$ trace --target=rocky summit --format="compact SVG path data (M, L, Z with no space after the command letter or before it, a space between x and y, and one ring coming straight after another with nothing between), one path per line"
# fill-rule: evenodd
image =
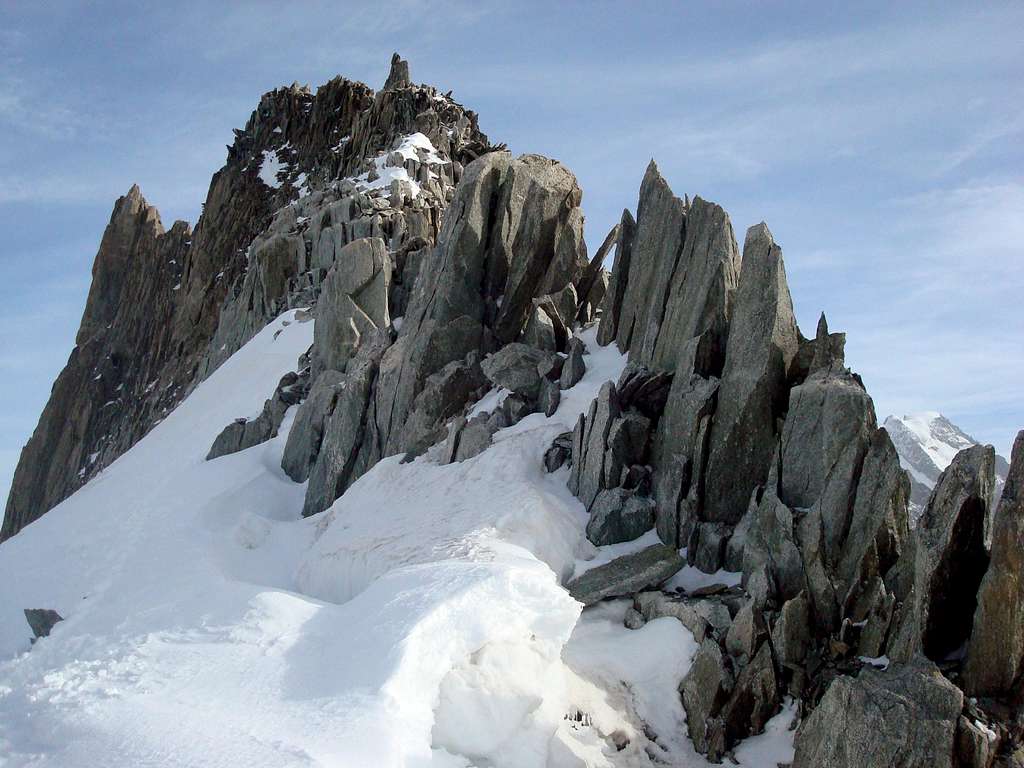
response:
M316 606L277 611L265 594L248 599L245 626L221 633L253 647L316 667L319 711L346 706L334 665L361 682L359 718L379 707L461 764L563 766L740 764L771 735L784 735L792 768L1024 766L1024 431L1005 462L940 418L879 421L864 382L845 362L845 334L831 330L824 314L808 336L797 325L781 246L764 222L737 237L726 210L698 196L677 196L651 160L636 198L591 258L584 237L583 192L569 167L537 154L514 156L481 133L476 115L433 87L413 84L408 64L396 54L382 91L339 77L314 91L295 85L265 94L214 176L199 222L165 227L137 186L116 202L93 266L93 279L76 344L17 466L1 538L28 542L43 515L55 526L71 525L77 498L101 498L160 435L224 381L258 387L256 399L204 432L189 478L235 477L216 494L201 539L243 508L229 535L239 549L213 559L234 579L311 597ZM36 590L27 609L36 660L81 625L77 613L106 598L63 601ZM303 642L259 640L257 634L301 615L315 637L372 637L341 660L301 652ZM297 353L257 382L237 373L249 353L295 343ZM151 536L140 526L151 500L124 514L136 548ZM138 629L147 649L192 637ZM387 654L374 645L394 628L412 627ZM458 725L466 717L483 717L493 742ZM360 607L332 625L328 608ZM384 660L398 669L375 689ZM498 693L489 687L504 674L516 679ZM221 604L209 622L229 621ZM276 515L256 515L270 498ZM133 549L111 567L142 557Z
M392 314L400 316L412 292L418 267L436 240L442 216L466 165L492 149L474 114L435 89L409 83L407 63L396 58L388 85L378 93L361 83L338 77L314 91L295 85L267 93L228 149L226 164L213 176L200 219L194 229L182 221L165 230L158 212L135 186L116 202L94 262L93 280L74 349L17 464L0 539L8 538L74 492L144 436L219 365L284 309L312 305L325 287L332 299L364 273L327 278L338 251L361 239L364 249L386 244L396 268L386 276ZM357 319L367 317L356 336L383 319L352 303ZM344 366L332 353L326 363ZM359 295L365 282L349 289ZM323 335L337 334L321 324Z

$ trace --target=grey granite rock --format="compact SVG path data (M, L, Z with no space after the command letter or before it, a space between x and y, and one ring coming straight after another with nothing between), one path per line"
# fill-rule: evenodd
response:
M958 720L955 749L955 764L964 768L990 768L994 764L999 743L998 735L988 726L973 720L969 716L961 715Z
M636 596L635 605L646 621L668 616L678 619L693 635L698 643L709 637L724 639L730 627L732 619L728 608L723 601L716 598L712 599L682 595L670 595L660 591L645 591Z
M865 450L876 425L873 405L860 380L845 370L840 371L826 370L811 376L807 381L791 390L789 397L789 407L782 435L782 466L780 498L792 508L810 508L818 501L836 464L851 445L861 445Z
M695 521L689 537L687 546L688 562L696 567L704 573L715 573L723 566L726 545L731 533L731 528L723 523Z
M569 389L579 382L585 373L586 367L583 357L585 352L585 345L577 338L571 338L567 344L567 355L562 368L559 385L561 389Z
M587 538L597 546L601 546L634 540L653 527L655 516L655 503L652 499L641 496L620 487L601 491L597 496L590 510L590 518L586 527Z
M928 661L911 665L893 665L884 671L864 669L857 678L842 676L835 679L814 711L801 724L796 733L793 768L892 768L953 768L954 739L964 695Z
M336 400L345 380L344 374L337 371L324 371L315 380L305 401L300 405L288 436L282 456L282 468L294 482L304 482L308 479L310 471L316 460L322 440L325 421L334 410Z
M628 272L626 283L616 336L620 349L630 349L630 359L666 370L674 370L680 350L688 339L708 331L715 340L714 347L724 353L732 294L738 282L740 258L727 215L720 207L697 198L689 206L674 196L652 160L642 183L637 211L637 225Z
M294 372L286 374L280 381L273 395L266 401L260 414L254 419L248 420L240 418L231 423L219 433L205 459L209 460L247 449L271 439L276 436L288 409L304 399L308 390L308 378L309 374L307 369L301 376Z
M989 548L991 540L991 498L994 491L994 449L990 446L975 446L960 452L942 474L925 511L913 532L907 553L898 561L892 580L897 597L902 603L888 651L890 658L897 661L908 661L921 651L931 660L942 660L960 648L969 638L977 604L977 592L989 563Z
M734 681L725 662L723 651L716 641L707 638L701 645L680 687L682 702L687 715L687 729L696 749L703 754L721 756L726 748L722 721L717 715L727 700L728 693L733 687Z
M770 643L763 642L748 663L741 667L733 690L720 715L725 732L723 741L729 748L750 735L762 733L768 721L778 712L780 703L780 690ZM711 759L721 758L720 754L709 752Z
M561 394L558 383L547 378L541 378L540 392L538 398L538 409L548 417L552 416L557 409L560 402Z
M908 511L910 487L907 475L900 465L899 458L886 430L881 428L875 431L861 469L850 525L836 569L838 595L845 606L855 602L866 586L885 576L905 551L910 534Z
M573 467L569 482L569 488L583 503L589 509L600 490L604 489L606 447L610 430L613 424L620 417L620 411L615 386L612 382L606 382L601 388L598 395L592 403L586 417L581 415L573 434Z
M586 323L593 319L594 312L600 305L603 298L606 285L601 285L601 274L607 274L603 266L608 253L617 242L621 225L617 223L608 233L591 260L580 279L577 294L577 307L574 313L575 322ZM600 287L600 296L595 292Z
M818 321L815 339L813 345L813 356L809 368L808 374L812 374L818 371L823 370L844 367L845 357L845 333L830 333L825 315L823 312Z
M684 351L672 381L653 441L655 470L654 495L658 503L658 535L669 545L684 546L689 535L686 518L699 514L703 499L704 457L711 416L714 412L720 382L717 378L701 376L697 371L702 337L690 341L688 351Z
M64 619L57 611L50 609L24 609L24 615L33 633L33 640L48 636L55 625Z
M310 473L303 509L303 516L309 516L327 509L359 475L359 455L367 436L369 409L372 403L373 386L377 376L385 344L364 344L347 367L344 381L340 383L333 411L323 426L323 440Z
M1024 430L1017 434L1011 455L1010 467L999 504L993 518L992 531L991 559L977 595L977 604L964 672L965 691L973 695L1008 695L1019 685L1024 668Z
M567 432L556 437L551 446L545 451L544 458L544 462L545 470L550 473L556 471L564 465L572 460L572 433Z
M513 342L523 329L534 298L560 291L580 278L587 264L582 233L582 218L579 207L582 194L572 173L558 162L538 155L524 155L511 162L496 210L497 239L493 243L489 259L491 263L503 265L505 276L501 290L502 300L493 323L494 333L501 343Z
M602 488L614 488L621 484L623 473L631 466L645 463L650 434L650 419L635 411L629 411L623 413L612 421L604 447L603 467L600 484Z
M805 595L801 593L783 604L772 630L772 643L780 664L794 666L803 664L812 640L808 602Z
M535 305L530 314L525 327L521 336L522 343L531 347L552 352L557 351L558 347L554 323L549 314L539 306Z
M489 423L487 414L479 414L472 419L463 422L461 426L453 436L454 442L450 454L450 461L461 462L478 455L490 446L492 436L496 430L493 424Z
M551 354L522 343L512 343L506 345L482 361L481 366L484 374L494 386L501 387L534 401L539 397L541 377L537 367Z
M349 243L340 250L335 264L328 273L321 292L314 328L313 358L315 371L328 370L344 371L349 360L358 349L364 335L386 328L391 324L388 302L391 279L391 263L383 240L379 238L363 238Z
M67 497L142 437L180 397L171 378L160 379L163 366L173 364L173 319L180 295L173 287L180 284L193 231L182 221L165 232L158 211L145 201L137 185L116 201L93 264L93 278L73 350L53 387L35 430L22 451L12 481L0 535L2 542Z
M632 595L646 588L659 585L669 579L684 566L685 562L674 549L659 544L650 546L636 553L620 557L606 564L593 568L566 584L569 593L577 600L585 605L590 605L606 598Z
M608 286L605 294L597 339L600 346L605 346L617 340L619 321L622 314L631 265L632 249L636 231L636 223L631 213L627 210L623 210L616 241L616 251L614 267L610 274Z
M797 545L794 529L794 515L792 510L777 497L778 473L775 469L770 472L765 489L760 501L750 514L742 557L742 568L748 591L752 591L749 582L761 570L770 577L767 584L773 598L777 598L780 604L795 597L806 588L806 575L800 550ZM778 466L775 460L772 467Z
M730 655L739 659L745 663L753 657L754 653L760 646L767 632L763 617L760 610L756 609L753 601L748 601L741 608L733 620L725 637L724 647Z
M726 751L748 735L763 731L765 723L778 709L778 688L769 643L763 643L752 659L734 672L717 642L707 639L702 644L681 686L682 701L687 714L688 730L696 748L714 762L720 762Z
M787 372L798 351L798 334L781 251L764 223L748 229L743 251L742 268L734 301L717 408L712 426L705 486L704 519L735 524L745 514L752 490L765 482L776 440L776 423L788 404Z
M393 54L391 61L391 66L388 77L383 87L384 91L407 87L411 84L409 65L407 61L402 59L397 52Z

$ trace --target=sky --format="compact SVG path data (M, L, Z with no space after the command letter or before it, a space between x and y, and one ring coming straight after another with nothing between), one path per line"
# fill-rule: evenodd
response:
M264 91L296 81L314 87L339 74L380 87L394 50L410 61L412 80L433 84L476 111L490 140L559 159L575 172L583 190L587 237L592 253L626 206L634 212L640 180L651 157L676 191L716 201L729 212L739 243L747 227L765 220L782 248L799 323L807 336L824 310L831 329L847 331L847 364L862 375L880 416L935 409L1005 455L1024 418L1024 119L1024 3L774 3L470 2L122 3L0 2L0 494L5 498L17 458L74 343L97 246L116 199L137 182L168 228L176 218L196 222L212 174L224 163L233 128L242 127Z

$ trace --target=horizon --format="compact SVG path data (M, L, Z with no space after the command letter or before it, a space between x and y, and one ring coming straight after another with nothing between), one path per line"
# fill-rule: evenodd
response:
M0 292L2 343L0 489L5 499L15 465L74 343L97 246L115 200L136 182L168 228L176 218L196 223L211 175L222 165L232 129L243 125L263 92L296 80L316 87L337 74L381 87L394 50L409 61L413 81L433 84L479 114L483 131L515 152L547 154L564 162L580 180L591 254L626 206L635 213L640 179L652 156L676 193L716 200L729 213L740 244L747 227L765 220L783 248L796 314L806 336L823 310L833 331L847 331L847 363L863 376L881 424L888 415L936 411L1005 456L1024 415L1016 383L1024 372L1024 350L1012 343L1024 329L1014 298L1024 286L1024 212L1022 66L1014 30L1024 26L1024 7L1008 4L977 12L965 6L920 18L922 6L867 6L841 20L812 18L796 9L750 12L716 6L665 10L590 6L587 20L567 8L546 8L554 22L541 28L509 12L451 3L447 15L410 1L390 24L366 10L315 4L304 6L319 23L269 5L248 9L182 4L176 11L110 3L116 14L81 9L58 16L15 3L1 36L0 122L9 138L0 166L0 223L8 234ZM617 29L608 51L595 50L609 22ZM362 36L357 46L331 36L338 29ZM681 54L674 33L683 33L695 56ZM497 33L507 47L479 37ZM292 35L298 27L316 42Z

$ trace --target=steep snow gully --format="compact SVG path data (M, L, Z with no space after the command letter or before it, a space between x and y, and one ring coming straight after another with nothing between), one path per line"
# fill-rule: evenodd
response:
M559 584L599 552L584 537L585 509L566 489L566 468L546 475L541 457L555 436L571 428L605 381L617 379L626 361L614 346L598 347L594 327L580 333L589 350L586 375L563 398L551 418L535 413L497 434L488 450L467 461L441 466L430 453L404 465L397 456L381 461L324 513L302 519L303 487L284 476L279 464L294 408L274 440L207 463L203 454L225 422L258 412L265 395L311 344L313 325L292 310L275 320L226 362L144 439L71 497L5 544L0 571L0 759L2 766L188 765L193 766L557 766L706 765L687 738L678 689L698 646L679 620L666 616L632 632L622 627L627 601L605 603L584 612ZM773 765L792 756L789 706L735 753L744 766ZM55 608L66 619L31 647L21 609L39 604Z

